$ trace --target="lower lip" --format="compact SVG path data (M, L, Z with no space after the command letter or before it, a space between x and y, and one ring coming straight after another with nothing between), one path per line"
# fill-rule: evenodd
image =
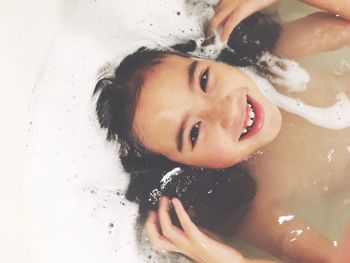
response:
M244 140L249 138L253 136L259 132L262 128L264 123L264 111L261 105L256 101L249 96L247 96L247 99L254 109L255 116L253 126L249 129L248 133L241 138L241 140Z

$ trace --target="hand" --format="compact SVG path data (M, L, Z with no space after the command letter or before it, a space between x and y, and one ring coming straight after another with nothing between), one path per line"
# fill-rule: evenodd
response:
M172 199L172 203L174 207L179 220L183 229L182 230L172 224L168 211L169 207L169 199L165 197L161 197L158 214L152 210L145 224L147 234L152 247L157 250L163 251L178 252L183 254L197 262L206 263L242 263L247 262L242 256L241 254L231 247L206 235L193 223L180 202L177 198Z
M279 1L280 0L221 0L215 8L215 14L212 19L210 25L210 32L215 31L219 26L223 27L221 35L221 41L226 42L234 28L243 20L254 13L265 8L266 7Z

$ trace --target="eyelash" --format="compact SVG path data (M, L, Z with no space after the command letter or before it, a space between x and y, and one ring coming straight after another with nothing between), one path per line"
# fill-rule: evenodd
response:
M199 82L200 83L200 87L202 90L202 91L206 93L207 92L207 88L209 73L209 68L208 68L201 74Z
M190 140L192 148L196 145L196 141L197 141L200 129L200 122L197 122L192 128L190 132ZM201 90L205 93L207 92L208 77L209 73L209 69L208 68L201 74L199 82Z
M202 123L198 122L197 122L192 128L190 132L190 140L192 148L194 147L198 138L199 131L200 129L200 124Z

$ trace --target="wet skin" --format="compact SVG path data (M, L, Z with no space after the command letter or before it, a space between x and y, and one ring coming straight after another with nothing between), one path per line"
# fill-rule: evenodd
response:
M147 149L165 156L174 161L185 164L211 168L223 168L231 166L247 158L251 154L272 141L279 133L282 121L280 113L276 106L263 96L248 76L238 68L219 62L169 55L163 59L163 63L148 72L137 104L133 125L134 134Z

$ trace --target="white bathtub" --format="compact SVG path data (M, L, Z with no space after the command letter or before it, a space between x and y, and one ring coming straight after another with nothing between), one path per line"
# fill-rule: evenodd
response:
M0 143L1 147L0 154L1 165L0 202L0 245L1 249L0 262L39 262L34 248L37 237L28 235L28 214L25 208L25 201L26 197L23 190L26 186L23 182L23 167L25 139L28 120L27 114L37 73L48 45L52 40L52 36L59 26L63 16L63 1L53 0L49 1L37 0L33 1L4 0L0 2L0 30L1 34L0 49L1 61L0 65L2 78L0 104L0 118L2 122L0 134Z

